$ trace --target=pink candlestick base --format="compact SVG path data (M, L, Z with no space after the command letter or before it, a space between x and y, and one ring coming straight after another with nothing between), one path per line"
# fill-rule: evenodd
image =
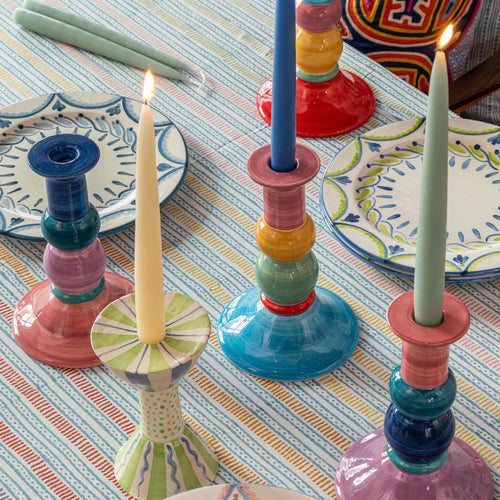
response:
M422 474L407 473L399 469L389 458L386 451L387 442L383 430L377 430L354 443L340 461L336 475L336 490L339 500L445 500L492 500L494 492L492 479L487 466L478 453L466 443L455 436L448 450L448 457L444 465L434 472Z
M340 70L336 76L330 80L320 83L313 83L297 78L296 124L297 136L319 138L340 135L356 129L367 121L373 113L375 106L375 98L373 92L367 83L358 76L346 70ZM262 86L258 92L256 102L258 111L262 118L269 124L271 123L272 94L272 78L269 78Z
M59 367L74 368L82 368L102 365L101 361L95 354L90 341L90 332L95 319L105 307L116 299L133 291L134 285L129 279L106 271L104 277L106 282L103 290L95 299L83 303L73 304L62 302L52 293L50 280L45 280L34 287L22 298L15 310L12 323L14 336L20 347L30 356L43 363Z

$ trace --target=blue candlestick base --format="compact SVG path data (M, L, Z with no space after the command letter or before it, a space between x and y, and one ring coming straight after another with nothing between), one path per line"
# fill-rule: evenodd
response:
M294 315L279 315L266 308L260 300L260 287L253 287L232 300L224 310L218 323L218 335L221 348L230 361L243 370L259 377L278 381L297 381L315 378L330 372L344 363L353 352L358 342L359 332L357 321L353 311L345 301L327 289L315 286L316 297L313 304L305 312Z

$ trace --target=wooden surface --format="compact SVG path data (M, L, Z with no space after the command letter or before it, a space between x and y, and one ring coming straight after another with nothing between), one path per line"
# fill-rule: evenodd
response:
M460 113L480 100L500 88L500 51L496 53L471 70L454 81L450 85L450 109L456 113Z

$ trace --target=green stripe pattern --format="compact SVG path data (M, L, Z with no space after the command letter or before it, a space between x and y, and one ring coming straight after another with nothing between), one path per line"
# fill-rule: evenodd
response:
M199 358L208 340L210 333L210 320L205 310L195 301L189 297L177 292L165 292L165 336L161 343L151 345L140 342L136 333L135 294L130 294L115 301L104 309L94 323L91 334L92 346L99 357L116 375L143 390L151 392L167 389L176 384L179 380Z

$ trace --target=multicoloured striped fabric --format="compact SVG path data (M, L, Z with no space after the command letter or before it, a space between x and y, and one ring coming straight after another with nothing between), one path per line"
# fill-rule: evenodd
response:
M259 253L254 236L254 225L263 212L261 190L246 175L245 163L251 151L269 142L270 130L259 118L255 106L255 92L272 71L274 1L156 0L60 0L51 3L142 40L205 69L209 77L204 91L159 78L155 97L151 104L170 116L182 130L189 149L190 168L182 188L162 212L165 287L193 296L207 311L214 327L224 306L239 292L255 284L254 265ZM326 232L318 204L320 177L307 186L307 209L318 227L314 250L320 264L319 285L333 290L351 305L360 320L360 343L351 359L338 370L313 381L285 384L256 379L237 370L222 354L214 332L197 365L179 385L186 421L215 448L221 465L217 481L271 484L291 488L322 500L334 498L334 475L339 458L355 440L381 426L389 401L388 380L400 357L401 343L388 327L384 316L391 300L411 287L410 282L378 272L346 251ZM127 498L113 477L113 462L117 451L139 421L136 391L105 369L71 370L42 366L20 351L11 334L10 323L15 305L28 289L43 279L42 245L0 237L0 315L2 342L0 365L0 499L64 498L107 499ZM90 90L140 97L143 73L18 29L12 21L12 12L22 0L3 0L0 4L0 106L53 91ZM458 393L454 407L458 436L473 446L489 464L500 495L500 470L498 420L500 409L498 390L500 319L498 315L499 281L448 287L471 309L472 323L468 335L452 348L450 365L457 375ZM341 147L360 134L383 124L424 115L427 97L346 45L340 63L366 79L374 90L378 105L368 124L349 134L334 139L305 141L319 153L324 170ZM133 271L133 228L103 239L111 270L130 277Z

